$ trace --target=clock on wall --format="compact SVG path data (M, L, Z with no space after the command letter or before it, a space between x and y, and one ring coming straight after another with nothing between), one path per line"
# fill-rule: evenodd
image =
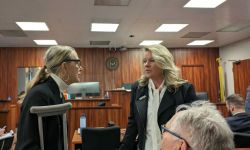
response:
M118 58L114 57L110 57L106 59L106 67L110 70L116 70L119 66L119 62Z

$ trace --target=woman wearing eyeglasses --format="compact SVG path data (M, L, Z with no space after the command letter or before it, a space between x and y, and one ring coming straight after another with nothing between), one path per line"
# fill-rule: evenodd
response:
M166 47L160 45L152 45L145 48L143 63L144 67L144 73L141 78L132 86L132 90L130 108L130 115L125 135L121 145L120 150L132 150L135 141L138 135L138 143L136 149L143 150L160 150L161 132L161 125L166 123L175 113L175 110L178 105L191 102L196 99L195 91L193 85L184 80L179 77L179 70L174 63L173 57Z
M28 85L26 90L26 94L23 101L22 100L21 112L18 129L17 138L17 142L15 148L17 150L29 150L40 149L40 145L39 136L37 116L36 114L31 114L29 109L33 106L42 106L59 104L64 103L63 91L67 89L68 85L75 82L79 82L79 76L82 70L78 56L76 52L72 47L66 46L51 46L46 52L44 58L44 67L41 68L34 78ZM63 149L63 141L62 118L59 116L54 116L50 117L46 117L43 119L43 123L44 145L46 150L48 149L59 150Z

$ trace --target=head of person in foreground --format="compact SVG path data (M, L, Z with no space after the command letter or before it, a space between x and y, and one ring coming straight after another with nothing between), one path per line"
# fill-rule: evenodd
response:
M185 110L176 113L172 118L167 124L162 126L162 146L161 150L186 150L190 149L195 150L210 150L214 149L219 150L233 150L234 148L233 134L225 120L221 115L213 104L206 102L197 101L188 106L184 106Z

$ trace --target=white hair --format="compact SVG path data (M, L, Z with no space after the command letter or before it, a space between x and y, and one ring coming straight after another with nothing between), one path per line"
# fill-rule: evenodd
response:
M214 105L208 102L195 102L185 110L177 113L171 125L171 129L182 135L187 141L193 150L233 150L234 148L233 134L225 120L218 111Z

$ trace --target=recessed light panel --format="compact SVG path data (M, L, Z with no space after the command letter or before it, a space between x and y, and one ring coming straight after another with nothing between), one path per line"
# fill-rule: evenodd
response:
M49 31L49 29L46 24L45 22L16 22L17 25L24 31Z
M192 42L186 45L192 46L199 45L206 45L212 42L214 42L214 40L196 40Z
M139 45L152 45L159 44L163 42L162 40L146 40L142 41Z
M32 40L38 45L58 45L56 41L54 40Z
M156 32L177 32L186 27L188 24L163 24L154 31Z
M91 26L91 31L94 32L116 32L117 28L118 28L119 24L105 23L92 23Z
M184 6L184 7L189 8L215 8L227 0L191 0L185 5Z

